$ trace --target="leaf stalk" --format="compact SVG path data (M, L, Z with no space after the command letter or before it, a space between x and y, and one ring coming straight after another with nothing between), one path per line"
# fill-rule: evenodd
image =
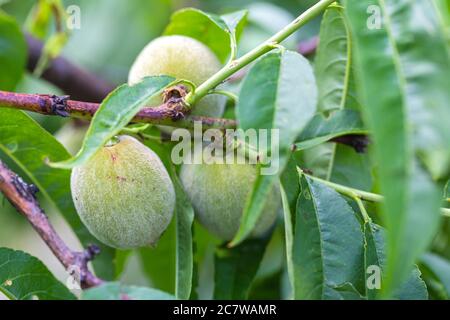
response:
M364 191L357 189L345 186L325 180L311 175L306 173L302 169L298 168L300 174L302 174L313 180L321 183L326 185L330 187L339 193L340 193L356 200L356 198L367 201L372 202L380 203L384 201L384 197L381 195ZM441 214L446 217L450 217L450 209L446 208L441 208ZM359 204L357 200L358 206Z

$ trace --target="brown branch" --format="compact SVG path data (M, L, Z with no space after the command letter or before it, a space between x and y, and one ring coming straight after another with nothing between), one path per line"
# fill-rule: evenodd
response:
M115 87L96 76L84 70L68 61L62 57L57 57L51 61L48 67L42 75L42 78L55 85L64 92L71 95L74 99L93 102L101 102ZM27 69L31 72L33 72L41 55L43 47L43 43L37 39L26 33L26 38L28 46L28 56Z
M38 190L34 185L30 185L23 181L18 175L13 172L0 160L0 190L14 207L25 217L57 258L67 270L80 270L80 283L83 288L88 288L100 285L103 281L90 272L87 265L99 251L98 247L94 246L89 246L84 252L76 252L71 250L60 237L50 223L48 218L36 199L35 194Z
M11 108L30 111L46 115L55 115L67 117L68 116L80 119L91 119L100 105L96 103L68 100L68 96L58 96L14 93L12 92L0 91L0 107ZM184 115L183 108L179 108L179 99L175 105L171 99L168 102L160 106L151 108L150 107L144 108L133 118L132 122L141 123L147 123L172 126L172 127L193 128L194 122L199 121L202 125L203 129L216 128L220 129L235 128L237 123L233 120L227 119L218 119L198 116Z
M0 108L3 107L30 111L46 115L70 116L70 117L89 120L93 117L100 104L87 102L68 100L68 96L58 96L42 95L24 94L2 91L0 91ZM177 107L179 100L175 99L175 108L172 100L158 107L150 108L151 107L143 108L132 120L132 122L139 123L146 123L185 128L193 128L195 122L201 122L203 130L214 128L223 130L236 128L237 124L235 120L218 118L212 118L197 116L185 115L183 107ZM332 142L343 144L354 148L357 153L364 153L370 141L366 135L346 135L329 140Z

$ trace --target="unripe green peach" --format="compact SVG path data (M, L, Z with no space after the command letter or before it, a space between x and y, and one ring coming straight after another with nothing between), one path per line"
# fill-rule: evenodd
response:
M255 180L257 176L257 170L255 166L248 164L184 164L181 169L180 173L180 177L185 190L192 203L195 210L196 216L201 224L211 233L224 240L231 240L237 232L239 227L243 211L247 197L251 191ZM256 237L260 236L264 233L273 225L278 213L280 206L280 195L278 187L274 187L273 191L269 195L263 212L251 236Z
M71 187L74 204L81 219L92 234L105 244L117 248L132 248L155 244L166 229L173 215L175 204L175 194L173 185L168 173L158 156L151 150L132 137L126 136L119 136L115 144L107 145L100 150L85 164L73 169L71 177Z
M178 35L160 37L150 42L141 52L133 64L129 73L128 83L131 85L135 84L143 78L147 76L168 75L180 79L189 80L198 86L220 70L221 65L218 59L212 51L202 43L192 38ZM221 117L223 113L226 100L223 96L217 95L208 95L202 99L193 107L192 114L196 115L212 117ZM159 97L150 102L149 106L159 106L162 102L162 98Z

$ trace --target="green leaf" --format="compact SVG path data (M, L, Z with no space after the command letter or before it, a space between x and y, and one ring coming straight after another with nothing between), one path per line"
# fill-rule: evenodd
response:
M193 289L191 295L191 299L212 299L214 290L214 256L216 247L220 246L223 241L217 238L209 232L196 220L194 222L194 230L193 234L194 238L194 270Z
M365 267L367 272L369 266L378 266L382 271L385 267L385 232L383 228L371 222L366 222L364 226L365 240ZM414 267L406 281L394 292L393 296L395 299L406 300L428 300L428 294L426 286L420 276L421 274L416 265ZM368 300L376 299L380 291L376 289L370 289L366 287L366 293ZM381 286L383 286L383 282L381 282Z
M152 287L171 293L175 294L176 273L176 256L177 252L176 241L176 222L174 218L158 242L158 245L154 248L141 248L138 250L143 270L145 274L151 282Z
M250 239L233 248L228 248L224 246L216 248L215 259L215 278L214 299L227 300L239 300L246 299L253 281L263 257L265 250L270 238L268 237L261 239Z
M34 6L26 22L26 29L34 36L40 39L40 40L44 40L50 27L52 15L52 2L47 0L39 0Z
M450 125L450 115L448 104L450 97L450 86L448 82L448 76L450 72L450 29L445 30L440 15L445 13L441 11L431 1L421 0L410 6L408 15L409 21L416 21L417 9L427 14L427 19L421 23L419 30L411 30L403 24L401 9L391 5L385 9L393 16L393 25L398 23L398 28L393 35L398 39L400 56L405 76L408 82L406 88L409 94L408 101L412 123L418 127L414 133L415 148L420 158L431 173L434 179L448 178L450 174ZM431 66L433 70L424 70L417 68L410 68L411 64L415 65L421 63ZM417 42L421 43L412 50L408 46ZM447 2L447 19L450 14L448 10L449 5ZM414 36L415 40L410 39Z
M261 279L255 279L254 283L251 288L248 297L249 300L283 300L282 291L282 284L283 274L282 269L276 272Z
M245 79L241 89L239 102L237 106L237 118L239 122L239 127L244 130L251 129L279 129L280 149L290 149L291 145L313 116L317 105L317 87L312 69L308 61L299 54L288 50L284 50L265 54L251 69Z
M176 236L177 240L176 251L176 273L175 294L178 299L187 299L191 296L193 276L193 268L194 264L193 257L193 239L192 232L194 217L194 211L191 204L184 191L179 179L173 171L172 180L174 184L176 195L176 209L175 213L176 225Z
M241 36L246 21L247 11L243 10L221 16L204 12L200 10L192 8L188 8L177 11L172 15L171 20L164 33L166 35L184 35L198 40L208 46L218 57L222 62L226 62L235 43Z
M162 144L146 141L146 145L156 152L163 162L167 169L173 182L176 194L176 205L174 217L167 230L166 230L155 248L143 248L139 250L140 257L146 274L149 278L153 285L162 290L169 292L173 292L178 299L189 299L193 293L194 262L193 231L194 212L190 202L184 192L170 158L170 147Z
M68 34L64 32L60 32L51 36L46 42L43 49L43 54L44 54L48 55L48 59L53 59L60 55L61 51L62 51L69 38Z
M117 134L124 128L146 103L168 86L174 82L174 78L166 76L145 77L141 82L133 86L129 86L125 84L119 87L109 94L101 104L94 116L87 132L81 149L76 156L65 161L57 162L51 162L50 165L55 168L60 168L69 169L81 165L87 161L116 134Z
M59 55L62 51L69 38L69 32L65 25L66 12L61 0L40 0L33 8L26 22L27 28L30 33L40 39L45 41L44 46L33 73L34 77L40 77L51 61ZM47 37L53 16L55 23L54 32Z
M101 248L101 254L93 261L94 267L98 275L109 280L113 277L114 270L112 263L115 251L97 241L82 223L73 205L70 188L70 171L51 168L45 164L45 160L50 157L55 160L62 160L71 156L58 141L25 113L13 109L0 108L0 150L14 162L38 188L40 192L64 217L83 245L96 244Z
M138 251L144 273L148 278L152 286L156 288L175 295L177 278L177 221L175 213L175 219L173 219L161 237L156 247L152 248L140 248ZM167 146L148 140L144 143L155 152L161 159L169 173L172 174L172 166Z
M248 10L242 10L220 16L227 26L230 39L231 53L231 58L235 59L237 54L237 43L239 38L243 31L244 27L247 22Z
M326 10L322 20L320 34L320 41L315 62L315 73L318 85L319 98L318 107L318 111L326 111L343 109L346 103L347 93L351 70L351 48L349 31L345 22L344 14L342 8L337 6L331 6Z
M449 63L449 56L442 33L437 24L437 18L428 0L346 0L346 12L350 23L355 44L357 80L361 90L366 118L373 134L375 155L378 171L380 189L385 198L383 207L389 232L386 273L384 283L385 297L391 296L396 288L407 278L414 262L423 252L431 241L439 222L439 191L429 176L414 160L414 154L418 153L432 171L434 176L438 176L443 172L441 165L448 169L450 134L448 104L450 92L448 85ZM380 28L369 23L372 18L367 13L367 8L374 5L381 9L383 16ZM430 165L436 159L435 165Z
M345 135L362 134L367 134L368 132L365 128L359 112L354 110L344 109L333 112L330 116L327 117L322 114L317 114L310 120L297 139L296 148L297 151L303 150L317 146L334 138Z
M21 78L24 72L27 56L27 49L24 37L17 22L11 17L0 11L0 89L9 91L13 90Z
M97 287L92 288L83 292L82 299L85 300L174 300L175 297L165 292L150 288L143 287L129 286L122 285L117 282L109 282L101 285Z
M300 179L295 159L292 156L280 178L280 192L282 200L283 214L284 220L285 242L286 261L288 274L291 288L294 288L294 265L292 257L293 255L294 228L295 222L295 214L297 205L297 201L300 193Z
M318 84L319 94L318 111L332 114L328 117L332 120L335 116L339 121L341 116L349 116L349 119L343 118L336 129L343 125L348 126L346 134L367 134L359 115L360 104L355 95L353 72L353 64L352 45L349 27L344 14L343 8L338 6L330 6L326 11L323 18L320 31L320 39L317 56L315 63L315 72ZM336 144L330 144L323 147L329 149L322 161L327 164L325 179L338 183L346 182L343 184L355 187L361 187L365 190L371 190L370 165L368 155L358 154L350 148ZM306 141L306 146L326 141L323 137L310 141ZM352 115L356 119L351 119ZM332 138L337 137L333 134Z
M312 69L308 61L300 55L292 51L283 50L267 54L254 65L246 77L241 89L239 102L237 106L237 116L240 128L244 130L276 129L279 140L272 136L273 132L269 131L267 136L271 141L266 144L271 146L269 151L273 156L275 151L279 152L279 161L272 161L271 165L278 165L278 174L259 175L254 184L252 191L247 199L240 227L235 237L230 244L234 246L241 242L250 234L262 211L268 195L287 163L291 153L291 147L296 138L313 116L317 102L317 89ZM264 153L268 150L257 150Z
M293 229L292 258L293 265L292 275L294 299L360 299L360 292L364 291L363 260L363 235L360 224L354 212L345 199L328 187L303 176L300 178L301 190L297 204L297 210Z
M300 191L300 187L299 178L296 161L294 157L292 156L289 161L285 169L280 178L280 182L285 190L288 203L290 208L292 212L295 212L297 203L298 196Z
M236 11L228 14L222 15L221 18L225 23L227 26L228 31L232 34L236 34L239 37L241 34L245 25L248 13L248 11L246 10L239 10L241 11Z
M450 48L450 1L448 0L432 0L438 15L440 16L442 25L447 37L447 43Z
M286 258L287 270L289 278L291 288L295 288L295 280L294 269L293 254L294 232L295 216L294 212L296 208L292 208L289 202L289 198L285 190L285 185L281 183L280 190L282 201L285 233ZM298 174L297 177L298 180Z
M423 266L430 272L431 272L435 279L437 279L442 286L446 296L446 300L450 298L450 262L447 260L435 254L430 253L426 253L426 254L422 256L420 261Z
M351 147L345 145L337 144L335 147L332 166L330 169L330 181L353 188L365 191L371 191L372 189L373 179L371 171L371 166L369 154L365 153L358 153Z
M60 299L69 300L77 299L66 287L55 278L41 261L27 253L6 248L0 248L0 291L10 299L15 300L29 300L36 297L42 300L58 300Z
M324 179L328 179L328 173L330 165L330 159L332 155L333 148L332 147L333 142L327 142L306 150L303 152L297 152L296 156L299 162L304 169L310 170L313 175L319 178Z
M253 188L250 194L247 198L242 217L240 226L237 233L234 238L229 244L230 247L236 246L244 240L251 232L259 219L261 214L264 209L267 198L270 192L272 192L277 179L277 175L263 175L259 173L254 183Z

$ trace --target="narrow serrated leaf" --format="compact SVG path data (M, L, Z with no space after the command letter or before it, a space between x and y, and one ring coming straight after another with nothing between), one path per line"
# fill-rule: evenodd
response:
M293 230L294 237L292 247L293 275L293 290L295 299L360 299L360 293L364 291L363 235L360 224L353 210L344 199L337 192L322 184L314 181L303 175L300 177L301 191L298 199L295 223Z
M383 228L371 222L366 222L364 226L365 240L365 267L367 272L369 266L374 266L379 267L382 271L385 267L385 232ZM424 300L428 299L428 295L426 285L420 276L421 274L416 265L414 267L406 281L397 289L393 295L394 299L407 300ZM366 292L367 298L371 300L379 298L380 288L368 288L366 283ZM381 279L380 283L383 287L383 282Z
M248 10L239 10L241 11L237 11L226 14L221 16L221 18L225 23L227 25L227 29L232 33L240 35L245 24L248 13Z
M292 144L314 114L317 102L317 89L313 72L308 60L297 53L286 50L268 53L254 65L245 79L241 90L239 102L237 106L237 117L240 129L268 129L269 150L257 150L263 153L268 152L273 155L279 153L279 159L275 159L270 165L278 165L277 171L270 174L259 175L247 200L238 232L230 244L232 246L236 245L245 239L250 234L259 218L268 195L279 176L283 171L290 157ZM272 136L272 129L276 130L276 135Z
M2 90L13 90L21 78L25 70L27 51L26 42L18 24L13 18L0 11L0 88Z
M247 11L244 10L231 13L221 16L209 13L193 8L188 8L177 11L172 15L171 20L164 33L166 35L171 35L175 34L188 36L198 40L208 46L218 57L221 62L225 62L229 56L231 49L235 43L240 38L246 21Z
M144 287L130 286L123 285L117 282L109 282L101 285L97 287L84 291L82 297L83 300L173 300L176 298L174 296L162 291L151 288Z
M361 107L356 94L353 71L353 45L348 24L342 7L335 5L327 8L322 19L317 57L315 61L315 70L319 91L319 97L318 110L327 114L331 122L335 119L348 115L349 119L343 118L341 123L335 123L340 126L345 125L348 132L336 132L330 136L325 136L297 145L302 148L314 146L344 134L367 134L361 119L351 119L351 115L357 116ZM319 148L324 150L321 159L323 175L327 180L366 190L371 190L370 167L368 154L357 153L351 148L337 144L327 144Z
M450 297L450 261L444 258L432 253L427 253L421 257L420 261L423 266L430 271L433 275L441 284L443 288L448 300Z
M191 204L184 191L179 179L173 171L172 180L174 184L176 195L176 210L175 214L176 224L176 236L177 240L176 253L176 273L175 296L179 299L188 299L191 295L193 279L193 269L194 265L193 256L193 238L192 233L194 217L194 211Z
M383 290L385 297L392 296L396 288L406 280L415 261L423 252L431 241L439 222L439 209L440 199L439 190L428 173L415 161L414 154L419 155L434 177L438 177L450 168L450 142L448 102L450 98L448 75L450 71L449 56L441 29L430 0L345 0L345 6L355 44L357 80L361 91L366 118L373 135L375 158L377 164L380 189L385 198L383 208L386 218L388 234L387 264ZM380 15L371 16L366 12L369 7L378 8Z
M297 139L296 148L298 151L314 147L330 140L334 138L346 135L352 135L367 134L368 132L363 123L359 111L345 109L334 112L328 117L326 117L322 114L316 114L307 124Z
M35 297L42 300L72 300L76 298L67 288L54 277L43 263L38 259L22 251L17 251L7 248L0 248L0 291L10 299L17 300L29 300Z
M322 20L320 34L320 42L317 51L317 56L315 60L314 67L319 91L318 111L322 112L325 111L342 110L345 106L347 97L347 93L351 72L351 64L352 56L349 31L345 21L343 9L338 6L331 6L326 10Z
M193 296L195 267L194 258L193 230L194 212L191 204L185 193L174 168L170 158L170 149L168 146L146 140L146 145L156 152L163 162L167 169L172 179L174 185L176 196L176 208L173 220L162 236L156 248L143 248L139 250L141 260L146 274L156 288L172 293L173 292L177 299L186 300Z
M215 278L214 299L227 300L239 300L246 299L248 295L250 287L255 277L264 254L265 250L270 238L266 237L261 239L253 239L247 240L234 248L220 247L216 249L215 258Z

